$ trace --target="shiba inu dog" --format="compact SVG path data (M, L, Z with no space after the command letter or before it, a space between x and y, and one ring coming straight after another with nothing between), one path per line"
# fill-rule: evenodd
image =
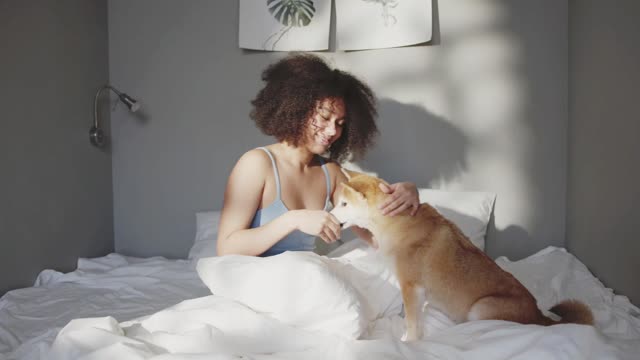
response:
M378 208L387 195L379 188L381 182L388 184L381 179L363 174L347 174L349 181L340 185L335 208L330 212L346 227L354 225L369 230L373 236L372 240L394 271L400 286L405 309L406 332L403 340L411 341L422 338L422 311L431 306L443 312L452 320L458 323L474 320L489 319L512 321L524 324L551 325L561 323L593 324L593 315L585 304L572 300L563 301L549 310L560 316L561 320L557 321L547 317L538 309L535 298L515 277L503 270L483 252L472 244L456 225L445 218L434 208L426 203L421 204L416 216L410 216L409 211L392 217L383 215Z

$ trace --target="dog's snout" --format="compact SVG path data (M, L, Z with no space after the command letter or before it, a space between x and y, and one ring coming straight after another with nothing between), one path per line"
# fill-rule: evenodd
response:
M340 227L343 228L345 224L345 222L341 222L343 223L340 223Z

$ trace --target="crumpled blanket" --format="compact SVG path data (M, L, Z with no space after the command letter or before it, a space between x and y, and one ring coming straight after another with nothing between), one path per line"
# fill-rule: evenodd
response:
M623 296L615 295L590 274L586 267L564 249L550 247L523 260L512 262L505 258L496 259L499 265L516 276L536 297L542 310L565 298L576 298L588 304L593 309L596 327L569 324L546 327L499 321L475 321L456 325L435 309L429 309L425 321L425 339L405 344L399 340L404 330L401 298L396 280L375 252L361 248L353 249L334 258L303 252L290 252L268 258L230 256L201 259L197 267L199 276L213 294L189 300L144 317L119 323L112 317L75 319L60 331L52 346L52 359L368 359L542 359L636 359L640 351L640 311Z

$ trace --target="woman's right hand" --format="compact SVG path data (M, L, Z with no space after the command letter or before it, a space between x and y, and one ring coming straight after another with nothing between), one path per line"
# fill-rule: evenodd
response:
M323 210L306 210L293 210L288 213L293 217L292 221L298 231L299 230L307 234L317 236L327 243L332 243L341 238L341 225L337 218L332 214Z

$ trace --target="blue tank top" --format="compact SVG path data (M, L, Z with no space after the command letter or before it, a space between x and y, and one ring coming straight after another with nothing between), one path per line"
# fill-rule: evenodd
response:
M271 160L274 173L277 194L275 199L271 204L264 208L257 210L250 227L255 228L264 225L283 214L289 210L283 202L281 198L281 189L278 171L274 157L267 148L260 147L261 150L265 151ZM259 256L263 257L276 255L288 251L313 251L315 247L315 236L307 234L298 230L295 230L272 246L272 247ZM321 157L320 159L322 168L324 172L326 180L326 188L327 194L324 209L327 212L331 205L330 201L331 187L330 177L326 165Z

